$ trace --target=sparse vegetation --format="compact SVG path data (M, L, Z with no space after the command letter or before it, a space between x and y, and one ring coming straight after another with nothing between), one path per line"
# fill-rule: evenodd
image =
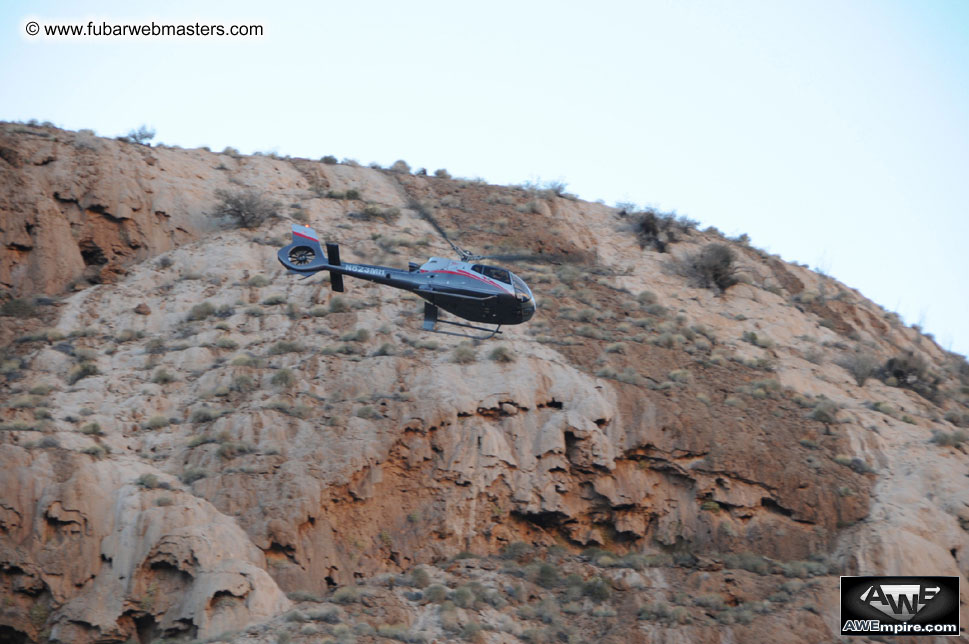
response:
M947 432L940 430L933 430L932 435L931 442L940 446L953 447L958 447L969 441L969 433L962 429L958 429L951 432Z
M82 379L91 376L98 375L100 372L97 366L92 362L83 362L71 368L66 378L68 384L73 385Z
M21 318L30 318L37 316L37 310L33 301L28 299L18 299L14 298L6 301L0 307L0 316L16 317Z
M841 356L835 363L848 371L854 378L858 386L864 386L867 379L875 375L880 365L878 360L873 354L862 352L857 352Z
M163 368L159 368L154 374L152 378L152 383L161 385L168 384L175 381L175 377L169 372Z
M692 281L699 286L723 292L738 282L736 274L736 257L734 251L727 245L720 243L709 243L699 251L673 262L673 266L678 272Z
M506 363L514 362L516 358L513 352L505 346L501 345L492 350L489 355L489 359L497 362Z
M171 423L167 417L159 415L157 415L149 418L144 424L144 428L152 430L166 427Z
M276 202L271 201L255 190L248 190L237 192L232 192L220 189L215 192L218 201L216 208L216 215L229 218L239 227L252 229L277 216L276 212L279 206Z
M623 204L618 206L623 214L630 220L628 227L638 238L641 248L649 247L660 252L667 252L668 245L680 241L687 234L696 228L697 222L673 213L664 213L652 208L646 208L638 212L633 204Z
M213 304L207 301L206 301L192 307L187 317L187 321L198 321L203 320L216 313L216 310Z
M271 385L284 388L289 388L295 384L295 375L290 369L281 369L275 373L271 379Z
M465 342L457 346L452 353L452 361L459 364L468 364L474 362L477 358L475 349L471 344Z
M279 355L287 353L296 353L301 352L305 349L300 343L292 341L279 341L270 348L268 353L271 355Z

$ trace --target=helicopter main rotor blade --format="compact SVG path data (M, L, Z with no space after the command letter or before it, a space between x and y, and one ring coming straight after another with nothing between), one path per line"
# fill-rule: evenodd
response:
M446 232L433 215L431 214L430 209L425 206L416 200L412 200L408 206L417 212L452 248L455 252L463 258L471 254L459 247L450 239Z
M500 254L473 256L472 259L477 260L491 260L513 262L562 263L577 263L582 261L581 257L575 254L565 253L542 254L528 253L522 253L518 254Z

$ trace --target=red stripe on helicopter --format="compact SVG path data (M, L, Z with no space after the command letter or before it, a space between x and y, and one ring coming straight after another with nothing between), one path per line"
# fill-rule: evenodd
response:
M296 231L293 231L293 235L296 236L311 240L312 241L318 242L320 240L317 238L315 238Z
M470 273L465 271L434 270L436 271L423 271L421 272L442 273L451 274L460 276L469 277L483 282L490 285L499 287L503 290L508 291L502 285L487 278Z

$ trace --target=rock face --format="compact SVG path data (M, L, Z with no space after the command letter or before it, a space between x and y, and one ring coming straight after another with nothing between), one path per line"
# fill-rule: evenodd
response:
M55 301L45 321L17 320L19 338L4 350L0 483L0 635L36 641L141 641L174 636L208 637L270 619L290 606L284 594L324 596L335 587L448 560L465 550L485 557L521 541L573 553L595 547L615 558L634 552L667 562L648 572L609 572L622 620L677 584L731 598L699 622L635 623L609 641L750 639L752 631L727 628L744 602L773 602L769 630L809 641L835 637L837 574L965 574L969 495L961 479L968 461L956 427L968 422L966 364L836 281L733 242L735 284L723 291L704 287L694 259L704 246L728 241L665 218L661 245L638 216L544 192L323 163L145 147L49 129L4 125L0 137L0 203L5 249L0 279L14 295L56 294L81 277L96 283ZM341 243L346 260L396 265L450 252L420 212L430 212L461 245L483 252L522 252L559 258L558 264L528 263L514 268L539 296L539 314L525 326L506 328L502 340L457 348L461 339L420 333L418 298L350 279L347 294L333 295L326 282L288 278L274 258L294 219ZM278 204L280 217L253 231L234 230L212 217L215 190L255 187ZM405 606L400 592L380 609L431 637L450 636L443 615ZM772 575L812 575L813 609L781 608ZM757 574L725 570L738 557L753 557ZM606 575L579 565L576 576Z

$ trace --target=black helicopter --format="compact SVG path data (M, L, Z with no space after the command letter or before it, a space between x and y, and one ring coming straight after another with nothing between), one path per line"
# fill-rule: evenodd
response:
M475 263L485 257L473 255L453 244L438 226L434 226L460 256L460 261L431 256L422 266L410 261L408 270L379 266L341 262L338 244L327 242L325 255L319 237L311 228L294 224L292 228L293 242L278 251L278 260L291 272L309 275L329 270L332 291L344 292L343 274L409 291L425 299L423 330L478 339L488 339L499 333L501 325L514 325L529 321L536 311L536 301L531 291L521 278L505 268ZM435 329L437 322L487 332L483 337ZM439 319L439 308L471 322L495 324L495 329Z

